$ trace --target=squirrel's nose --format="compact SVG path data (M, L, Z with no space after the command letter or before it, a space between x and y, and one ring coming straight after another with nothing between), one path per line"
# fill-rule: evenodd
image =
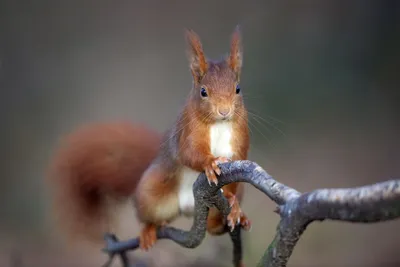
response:
M220 115L225 117L226 116L229 114L231 110L230 107L220 107L218 110L218 111Z

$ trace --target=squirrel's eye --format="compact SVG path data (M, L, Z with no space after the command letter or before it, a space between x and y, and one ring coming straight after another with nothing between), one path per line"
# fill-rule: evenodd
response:
M202 87L200 92L202 97L207 97L208 95L205 88L203 87Z
M236 94L239 94L241 89L240 88L239 84L237 85L236 86Z

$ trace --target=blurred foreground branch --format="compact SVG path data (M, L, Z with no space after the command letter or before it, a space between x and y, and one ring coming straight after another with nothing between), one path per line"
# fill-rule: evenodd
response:
M301 235L312 221L321 221L327 219L351 222L368 223L390 220L400 217L400 180L393 180L362 187L343 189L320 189L303 194L274 180L265 170L255 163L250 161L236 161L220 165L222 173L219 179L218 186L209 185L205 175L201 174L194 184L193 189L195 199L196 211L193 224L190 230L186 231L170 227L159 228L157 235L158 239L169 239L184 247L193 248L199 246L205 236L208 208L214 205L226 215L229 214L230 209L227 201L219 189L223 186L233 182L245 182L252 185L265 194L278 205L276 211L281 217L275 238L265 252L258 265L262 266L281 267L286 266L295 246ZM110 255L108 266L115 255L119 255L124 262L124 266L129 266L125 251L137 249L139 245L138 238L125 241L118 241L115 236L105 235L107 246L102 250ZM233 259L234 266L242 266L242 247L240 235L240 227L236 228L230 235L234 244Z

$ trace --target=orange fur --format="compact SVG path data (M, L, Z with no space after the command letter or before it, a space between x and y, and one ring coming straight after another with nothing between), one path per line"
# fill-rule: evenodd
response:
M63 140L51 163L48 178L51 183L54 199L53 203L54 213L58 223L69 237L85 236L94 241L100 241L104 233L107 229L112 220L107 212L107 198L111 198L117 201L122 201L131 196L142 174L156 155L161 139L161 135L142 125L135 125L123 122L96 124L85 126L72 133Z
M150 168L146 171L137 187L134 199L138 217L144 223L141 236L142 248L147 250L155 244L155 235L147 233L153 226L157 227L166 222L174 220L179 214L179 189L183 179L179 172L184 168L188 167L198 172L205 171L210 180L217 180L215 174L219 169L215 161L222 158L212 155L210 148L210 126L219 120L217 115L220 108L233 110L233 114L230 120L233 126L233 134L231 142L234 160L246 159L249 147L249 135L247 121L247 112L244 106L242 96L236 93L236 87L239 80L240 63L237 59L240 53L239 36L236 31L231 42L231 50L237 54L218 62L206 61L199 37L191 30L186 33L189 50L188 58L194 81L192 89L183 110L179 116L176 122L164 136L160 152ZM249 226L250 222L242 212L239 205L243 195L243 184L235 183L223 187L224 194L232 204L232 210L228 221L234 225L238 219L242 225ZM218 210L211 208L208 223L208 232L212 234L221 234L227 222ZM209 97L206 101L200 97L200 88L206 88Z
M249 145L248 118L242 95L236 92L241 66L240 34L237 28L231 40L231 55L227 58L217 62L206 60L199 37L191 30L186 33L188 45L188 57L193 78L193 86L183 110L171 128L162 136L142 125L133 125L129 123L115 123L91 125L80 129L68 137L57 152L52 163L49 177L54 189L54 209L67 233L99 240L112 222L112 217L108 213L109 199L116 201L133 200L137 217L143 226L140 236L140 248L146 251L156 243L156 227L168 224L181 215L188 205L189 215L194 204L191 185L198 173L205 171L209 181L218 182L219 167L216 163L226 161L227 157L219 155L227 147L232 160L247 160ZM243 183L234 183L223 187L223 194L227 197L232 208L227 221L217 209L210 208L207 229L210 234L221 234L227 223L234 226L238 220L245 227L251 225L239 206L243 196ZM216 137L214 133L221 130L230 137L230 143L226 144ZM229 128L218 128L222 121L228 122ZM209 94L206 98L201 96L200 90L205 90Z
M242 64L242 54L241 37L240 30L239 26L237 26L232 36L230 53L229 62L230 67L236 72L238 76L240 75L240 71Z
M208 67L207 63L199 37L193 30L187 30L186 33L186 37L188 45L188 57L190 64L191 71L194 78L194 82L196 83L200 81L202 79L206 72Z
M176 193L178 188L178 180L173 178L168 177L168 173L172 175L171 171L161 164L153 163L149 169L145 172L136 189L134 196L134 202L136 207L137 215L140 221L160 225L166 221L170 221L179 215L178 198Z

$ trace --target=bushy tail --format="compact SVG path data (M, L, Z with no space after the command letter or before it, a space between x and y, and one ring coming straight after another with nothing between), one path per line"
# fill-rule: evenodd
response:
M110 204L128 200L132 195L137 184L142 174L157 154L161 140L160 134L142 125L135 125L125 122L97 124L84 126L63 139L59 148L56 152L50 165L48 179L52 193L52 204L57 225L63 233L69 239L83 238L89 241L102 241L104 232L108 230L113 219L110 213Z

